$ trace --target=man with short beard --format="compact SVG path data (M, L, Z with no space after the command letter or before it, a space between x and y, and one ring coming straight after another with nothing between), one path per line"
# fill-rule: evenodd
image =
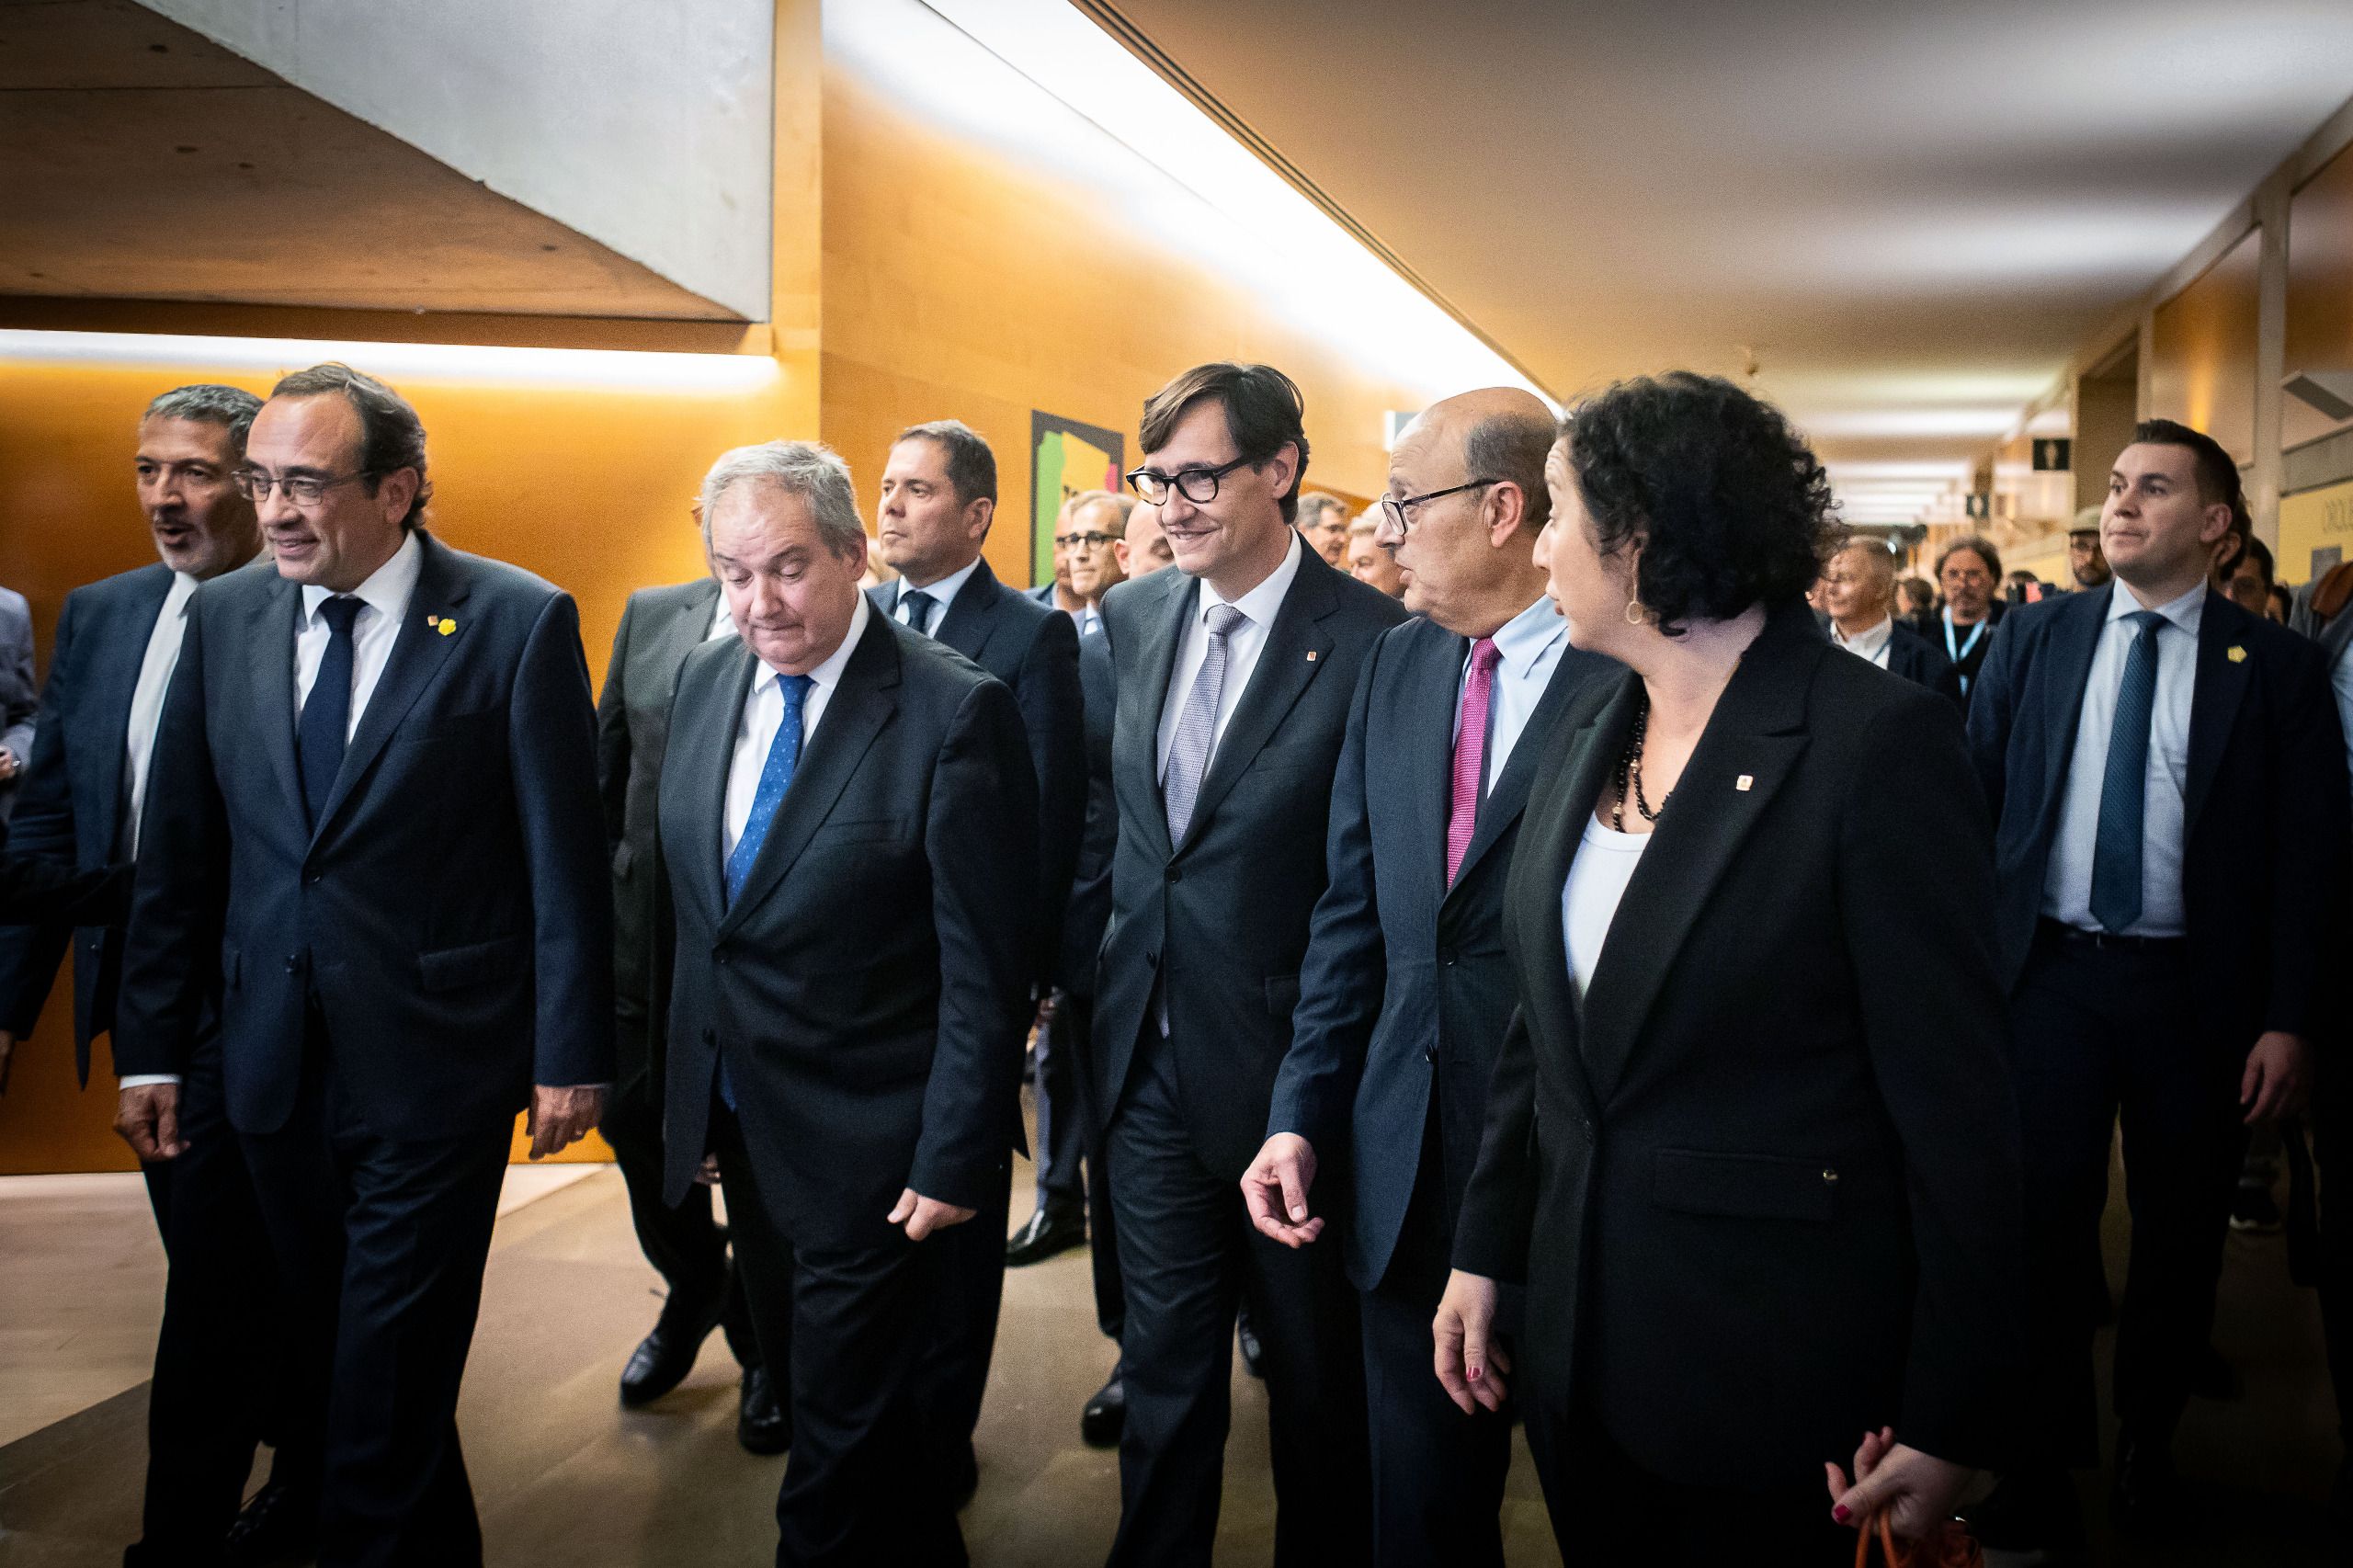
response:
M1991 647L1991 633L2006 608L1995 595L2003 576L1999 553L1988 540L1969 535L1947 544L1936 561L1936 575L1947 603L1934 624L1930 641L1940 644L1954 669L1964 707L1970 702L1974 680Z
M135 855L163 707L198 585L255 562L263 545L254 506L235 484L248 430L262 400L237 387L190 384L155 397L138 426L135 484L160 562L74 590L62 610L30 774L10 846L97 869ZM301 1479L316 1456L287 1452L242 1519L237 1508L257 1440L287 1437L260 1337L278 1307L248 1173L222 1109L216 1004L208 999L179 1116L188 1154L142 1165L170 1267L151 1400L143 1543L131 1550L132 1564L227 1551L231 1562L257 1562L307 1538L315 1484ZM12 1043L35 1028L66 949L72 948L77 1075L87 1085L92 1039L114 1027L122 931L48 925L0 934L0 1088Z

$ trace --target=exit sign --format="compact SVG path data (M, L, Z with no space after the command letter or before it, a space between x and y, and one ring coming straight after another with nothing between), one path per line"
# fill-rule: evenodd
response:
M2035 438L2032 443L2032 470L2039 472L2067 472L2071 471L2072 441L2068 438Z

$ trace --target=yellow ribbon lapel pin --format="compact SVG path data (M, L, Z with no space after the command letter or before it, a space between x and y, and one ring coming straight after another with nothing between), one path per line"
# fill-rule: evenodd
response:
M2242 645L2232 645L2226 651L2226 656L2230 662L2234 664L2243 663L2247 656L2245 648Z

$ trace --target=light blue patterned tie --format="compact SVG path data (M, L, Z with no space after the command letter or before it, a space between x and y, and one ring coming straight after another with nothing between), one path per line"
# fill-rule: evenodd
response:
M724 867L723 881L726 902L731 904L744 887L793 776L801 744L802 713L812 677L805 675L779 674L775 676L784 702L784 715L767 756L743 834ZM717 1066L717 1085L721 1099L730 1111L736 1109L736 1100L723 1053Z
M2128 653L2119 690L2104 768L2093 861L2089 909L2101 926L2112 933L2123 933L2141 916L2143 900L2143 845L2148 751L2158 670L2160 614L2143 609L2122 618L2137 626L2137 634Z
M1216 720L1228 658L1230 635L1248 619L1232 605L1211 606L1205 616L1210 639L1207 653L1191 686L1173 734L1169 757L1163 782L1165 811L1172 846L1182 842L1191 819L1198 792L1214 743Z

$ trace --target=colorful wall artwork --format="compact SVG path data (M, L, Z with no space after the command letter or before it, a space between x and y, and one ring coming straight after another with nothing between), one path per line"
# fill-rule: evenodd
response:
M1119 490L1124 452L1123 435L1078 421L1032 410L1032 522L1031 552L1033 582L1042 584L1052 581L1052 543L1056 517L1063 504L1073 495L1093 489Z

